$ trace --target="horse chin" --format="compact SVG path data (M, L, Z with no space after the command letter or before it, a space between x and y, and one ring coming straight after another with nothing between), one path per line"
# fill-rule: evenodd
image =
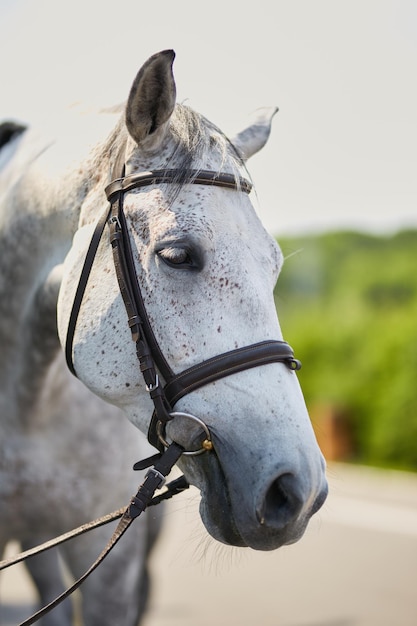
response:
M214 519L212 515L213 509L206 498L202 498L200 505L200 515L207 532L216 540L227 545L239 547L248 547L248 545L240 534L234 523L233 517L230 513L230 510L225 514L228 515L228 523L226 524L220 519Z

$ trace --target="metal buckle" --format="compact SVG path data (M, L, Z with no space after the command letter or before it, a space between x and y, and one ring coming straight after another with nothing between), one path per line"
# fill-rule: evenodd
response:
M148 471L145 476L145 480L149 475L153 475L160 480L159 481L157 488L158 489L162 488L166 481L166 479L164 475L153 467L148 470Z
M155 383L153 384L146 385L146 389L149 393L153 391L159 387L159 378L157 373L155 376Z
M180 412L171 412L170 414L171 418L180 417L196 422L203 430L207 438L202 443L202 447L196 450L186 451L183 452L183 456L197 456L204 453L204 452L212 450L213 445L210 432L206 424L199 418L191 414ZM171 444L165 438L165 434L164 430L166 425L159 420L156 425L156 429L157 435L161 443L167 448Z
M118 228L120 230L122 230L118 215L113 215L115 216L111 216L108 221L109 226L113 225L114 223Z

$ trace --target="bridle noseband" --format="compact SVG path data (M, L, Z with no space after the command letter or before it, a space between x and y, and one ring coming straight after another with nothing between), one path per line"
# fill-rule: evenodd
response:
M290 370L299 370L302 364L295 357L292 349L285 341L267 340L224 353L193 366L178 374L172 371L156 339L146 311L134 264L130 238L123 209L124 194L133 189L156 184L174 183L181 179L190 184L217 186L250 194L252 186L248 180L231 174L202 170L190 170L186 172L176 169L157 170L124 176L125 167L120 154L113 172L114 179L105 189L110 204L97 224L86 255L69 320L65 351L67 363L71 372L76 375L73 360L73 343L76 324L93 262L107 222L109 228L115 268L121 294L127 313L128 321L144 381L154 405L154 410L148 433L149 442L161 452L166 445L165 425L179 413L173 413L173 408L181 397L209 383L241 371L262 365L278 362L284 363ZM198 454L211 448L210 436L207 429L202 448L187 454ZM189 414L179 414L191 418ZM202 421L194 418L197 423Z

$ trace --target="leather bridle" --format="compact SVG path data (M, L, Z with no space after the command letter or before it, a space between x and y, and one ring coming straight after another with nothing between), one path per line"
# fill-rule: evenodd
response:
M84 263L69 320L65 351L67 363L71 372L76 375L73 359L73 342L76 325L83 298L98 246L107 222L109 228L116 275L127 314L128 321L144 381L154 405L154 410L148 433L149 442L161 452L166 445L164 433L166 424L178 414L172 410L181 397L209 383L247 369L276 362L284 363L290 370L299 370L302 364L294 357L293 349L284 341L267 340L221 354L191 367L176 375L169 365L156 339L148 317L138 280L133 257L130 238L123 209L124 196L126 192L150 185L175 183L180 178L188 184L216 186L249 194L253 186L248 180L231 174L202 170L190 170L186 172L176 169L157 170L124 176L125 166L120 153L113 171L113 181L104 189L110 204L97 224ZM211 448L209 436L209 443L201 449L187 452L195 455ZM187 417L194 419L191 415L180 413Z

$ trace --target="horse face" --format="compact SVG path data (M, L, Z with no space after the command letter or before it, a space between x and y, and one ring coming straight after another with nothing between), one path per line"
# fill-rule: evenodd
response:
M281 251L259 223L248 196L240 191L186 184L173 195L165 184L126 193L124 206L138 278L147 312L154 334L172 370L176 373L214 356L267 339L282 339L272 293L282 262ZM241 372L207 385L179 400L174 410L198 416L209 427L215 449L196 457L182 457L180 463L189 481L201 490L201 515L209 533L224 543L266 550L296 541L303 533L311 515L321 506L326 496L325 466L313 433L295 373L279 362ZM144 388L115 275L109 242L103 238L93 267L74 337L74 362L78 376L94 393L124 409L130 420L146 433L152 409ZM126 121L131 140L126 154L127 172L177 165L180 125L173 110L175 90L171 71L172 55L163 52L149 60L136 79L127 106ZM59 304L60 337L65 338L68 312L91 230L89 224L79 231L68 259ZM268 135L271 115L262 113L260 120L236 137L236 147L246 159L263 145ZM202 431L195 424L179 417L168 424L167 437L192 450ZM199 150L196 167L218 171L236 167L225 143L222 150ZM201 124L200 139L207 135L206 146L222 143L211 125ZM149 97L151 87L158 84L158 97ZM195 116L193 130L186 136L195 137Z
M272 293L282 257L276 245L259 223L247 197L232 191L201 188L184 190L173 208L162 210L160 193L154 193L154 202L158 207L148 225L150 243L145 247L134 234L137 253L137 270L146 295L146 308L159 343L176 373L208 358L267 339L282 339ZM296 540L303 532L310 516L323 502L326 491L321 454L318 449L295 373L278 363L253 369L219 380L190 394L177 403L175 410L195 415L206 423L213 437L215 453L208 452L201 457L183 457L181 463L188 478L202 492L201 513L205 524L211 534L223 542L263 549L270 549ZM179 442L187 449L194 449L196 440L201 440L201 429L183 419L175 418L168 428L168 438ZM133 216L140 197L134 195L127 199L127 213ZM126 409L131 419L140 423L135 399ZM192 205L192 214L183 209Z

